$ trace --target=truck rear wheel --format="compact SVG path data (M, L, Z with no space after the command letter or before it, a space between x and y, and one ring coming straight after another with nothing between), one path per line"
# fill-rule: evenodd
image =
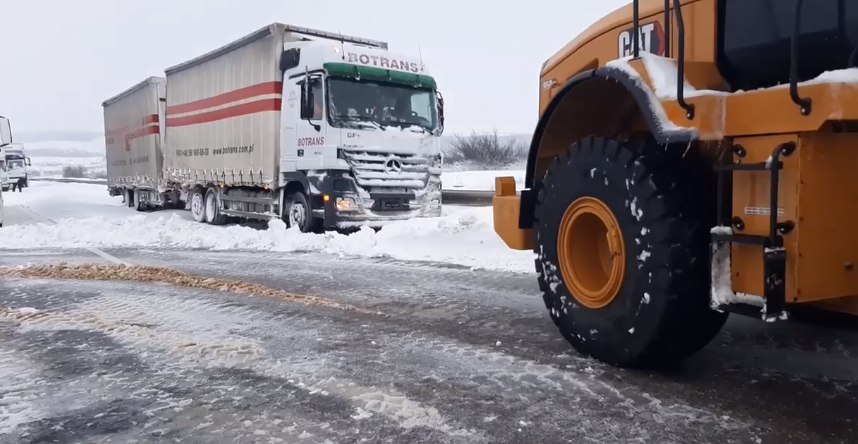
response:
M589 138L576 143L565 157L558 159L547 172L539 192L536 213L536 269L546 305L553 320L564 336L578 351L614 365L636 367L662 365L681 360L706 345L723 326L727 316L709 309L709 241L705 223L707 211L707 189L693 178L706 172L693 170L690 162L680 158L673 159L663 146L652 143L639 147L603 138Z
M216 225L223 225L227 223L228 216L221 214L220 208L221 209L218 192L214 187L208 189L205 202L205 219L209 224Z
M193 219L198 222L205 222L205 198L203 194L205 190L200 188L196 188L191 192L190 201L190 210L192 214Z

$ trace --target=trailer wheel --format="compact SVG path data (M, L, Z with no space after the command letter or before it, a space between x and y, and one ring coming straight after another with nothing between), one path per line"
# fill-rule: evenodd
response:
M320 231L321 225L321 220L313 217L312 208L305 194L301 191L295 191L286 197L287 203L285 210L284 217L286 223L288 227L297 227L304 233Z
M142 201L141 197L141 193L138 189L134 194L134 200L133 204L136 209L136 211L140 212L144 212L148 210L148 205Z
M205 219L209 224L216 225L223 225L227 223L228 217L225 215L221 214L220 208L221 208L218 192L213 186L206 191L205 210Z
M200 188L196 188L191 192L190 201L190 208L192 215L193 219L198 222L205 222L205 204L204 189Z
M589 138L576 143L565 157L557 160L547 172L539 190L536 212L536 269L546 305L553 320L564 336L578 351L617 366L640 367L666 365L682 359L702 348L716 335L726 320L726 315L709 309L709 242L706 220L709 191L698 178L706 175L706 171L695 170L692 164L651 141L640 147L603 138Z

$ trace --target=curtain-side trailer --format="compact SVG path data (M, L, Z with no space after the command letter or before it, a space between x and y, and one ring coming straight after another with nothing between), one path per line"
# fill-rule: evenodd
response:
M124 195L126 204L141 211L179 202L179 194L166 188L163 181L163 128L166 82L164 78L150 77L119 94L103 102L108 188L110 195Z

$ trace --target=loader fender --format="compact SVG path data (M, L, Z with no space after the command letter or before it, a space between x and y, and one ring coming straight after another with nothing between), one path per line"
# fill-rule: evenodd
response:
M632 133L649 133L658 143L688 143L696 138L697 132L691 128L679 128L663 124L664 112L659 101L641 78L616 67L602 67L581 72L569 80L554 96L537 124L528 154L525 186L521 196L520 229L532 228L536 192L545 172L554 158L565 154L576 141L589 136L597 136L620 139Z

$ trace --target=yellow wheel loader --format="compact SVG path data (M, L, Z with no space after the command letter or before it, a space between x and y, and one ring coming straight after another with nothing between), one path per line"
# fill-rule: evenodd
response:
M858 185L858 54L858 0L637 0L601 19L544 63L540 80L540 117L529 151L525 188L518 192L513 178L497 177L494 210L495 230L510 248L534 251L539 284L550 315L566 339L579 351L617 366L652 366L678 361L701 349L718 333L729 313L749 314L769 323L789 319L789 313L807 307L858 315Z

